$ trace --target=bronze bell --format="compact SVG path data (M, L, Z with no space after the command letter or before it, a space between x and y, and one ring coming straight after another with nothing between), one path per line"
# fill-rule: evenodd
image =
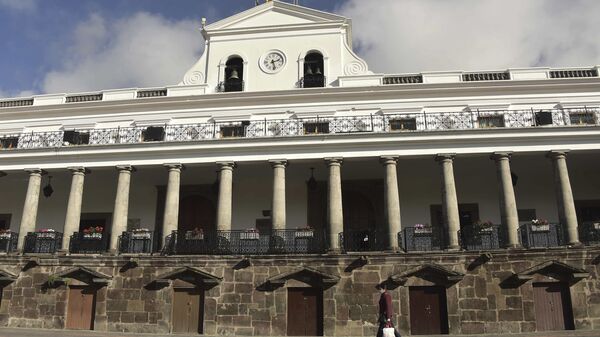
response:
M239 76L237 70L235 69L233 69L229 78L230 79L235 79L239 80Z
M309 66L308 66L306 71L305 74L306 75L313 75L312 68Z
M316 72L315 74L318 75L322 75L322 73L320 67L317 67Z

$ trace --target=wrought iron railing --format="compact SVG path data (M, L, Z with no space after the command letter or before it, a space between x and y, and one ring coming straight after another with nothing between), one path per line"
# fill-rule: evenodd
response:
M466 250L472 251L479 250L490 250L502 248L502 242L501 227L497 225L483 227L481 226L474 225L472 226L468 226L462 227L458 233L461 247Z
M63 233L59 232L29 232L25 237L23 253L54 254L60 249L62 245Z
M345 231L338 234L340 246L344 252L363 252L384 251L389 248L387 234L381 231L371 230L353 230L351 231Z
M543 248L556 247L564 245L562 225L558 224L547 224L543 225L523 224L519 228L521 243L525 248Z
M423 227L404 227L402 235L403 242L402 246L406 252L415 251L436 251L444 249L445 244L443 227L429 227L425 226Z
M11 253L11 252L15 252L17 250L18 238L18 233L10 231L5 231L0 233L0 252Z
M108 243L110 238L110 234L106 233L96 233L88 234L80 232L76 232L70 237L69 248L69 252L73 254L100 254L106 252L108 249Z
M600 244L600 220L593 222L586 222L580 223L578 227L579 233L579 237L581 242L586 245L595 245Z
M274 230L269 234L265 234L255 231L234 230L232 231L214 231L205 233L173 231L167 238L163 253L169 255L258 255L281 254L307 254L322 253L324 249L324 236L318 231L296 230Z
M600 108L582 108L542 110L479 110L456 112L424 112L420 113L378 114L355 116L319 116L311 118L294 118L279 120L272 119L188 124L160 125L149 127L129 127L43 132L32 132L0 136L0 149L56 148L69 146L88 145L130 144L151 141L175 142L230 138L287 137L321 134L413 132L502 128L518 128L574 126L600 126ZM85 142L73 142L71 138L73 131L85 136ZM150 129L154 131L161 129L160 137L148 137Z
M150 254L154 252L155 243L155 239L154 232L150 231L136 231L132 232L124 232L119 236L118 240L119 254Z

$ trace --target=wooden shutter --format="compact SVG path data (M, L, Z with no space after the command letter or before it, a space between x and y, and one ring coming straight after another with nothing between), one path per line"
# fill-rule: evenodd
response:
M69 329L88 330L92 330L94 321L95 311L95 299L96 289L88 286L70 286L69 289L68 300L67 317L66 328Z

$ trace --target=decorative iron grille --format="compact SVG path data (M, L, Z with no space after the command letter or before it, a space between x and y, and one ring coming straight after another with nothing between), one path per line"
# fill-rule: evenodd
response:
M595 245L600 244L600 220L595 222L584 222L580 224L578 228L579 232L579 237L581 242L586 245Z
M95 233L87 234L80 232L76 232L70 237L69 248L69 252L75 254L100 254L106 252L108 249L108 245L110 237L110 234L106 233Z
M355 230L353 231L345 231L338 234L340 246L344 252L383 251L388 250L389 245L386 233L374 230Z
M118 245L119 249L119 253L124 254L149 254L153 252L155 247L154 232L150 231L135 231L133 232L123 232L119 237L119 241Z
M25 236L24 247L23 253L48 254L53 254L57 252L57 250L61 248L63 236L63 233L57 232L30 232Z
M502 242L501 244L500 226L496 225L485 227L474 225L472 226L468 226L462 227L458 233L460 244L463 249L471 251L482 250L492 250L501 248Z
M17 250L18 237L18 233L10 231L6 231L1 233L0 234L0 251L7 253L16 252Z
M519 227L521 243L525 248L543 248L556 247L564 245L562 226L559 224L552 224L540 225L526 224Z
M413 251L436 251L444 249L444 237L443 228L439 227L430 227L425 226L421 227L407 227L403 228L403 234L402 236L404 249L408 252Z

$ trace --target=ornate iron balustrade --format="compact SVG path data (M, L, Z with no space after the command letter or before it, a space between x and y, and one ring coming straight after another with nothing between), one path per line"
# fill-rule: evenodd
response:
M10 231L0 232L0 251L2 252L9 253L17 251L18 237L18 233Z
M344 252L363 252L384 251L389 248L387 233L374 230L364 230L362 231L356 230L354 231L345 231L338 234L339 238L340 246Z
M521 244L526 248L541 248L558 247L564 245L562 226L559 224L552 224L540 225L526 224L519 227L519 236L521 240Z
M481 110L454 112L433 112L374 115L295 118L280 120L257 120L171 125L158 125L154 127L131 127L44 132L33 132L0 136L0 149L56 148L61 147L87 145L131 144L152 141L171 142L194 141L229 138L288 137L321 134L415 132L501 128L519 128L573 126L600 126L600 109L585 108L542 110ZM85 142L70 142L73 132L85 137ZM162 129L161 137L147 137L150 129Z
M155 243L155 239L154 232L150 231L135 231L133 232L124 232L119 236L118 240L119 254L150 254L154 252Z
M458 233L461 247L466 250L472 251L481 250L492 250L501 248L503 242L499 225L494 225L489 227L471 226L464 226Z
M402 246L407 252L414 251L436 251L444 249L445 243L443 228L439 227L404 227L402 235L403 242Z
M49 254L54 254L61 248L63 236L63 233L59 232L30 232L25 236L24 248L23 253Z
M69 248L69 252L75 254L100 254L106 252L108 249L108 240L110 239L110 235L107 233L97 233L87 234L80 232L76 232L70 237Z
M254 231L236 230L232 231L216 231L205 233L191 232L181 232L175 231L167 237L166 243L162 253L169 255L259 255L282 254L309 254L322 253L324 249L324 237L319 231L293 230L274 230L269 234L264 234Z
M581 242L586 245L595 245L600 244L600 221L595 222L584 222L578 225L579 237Z

